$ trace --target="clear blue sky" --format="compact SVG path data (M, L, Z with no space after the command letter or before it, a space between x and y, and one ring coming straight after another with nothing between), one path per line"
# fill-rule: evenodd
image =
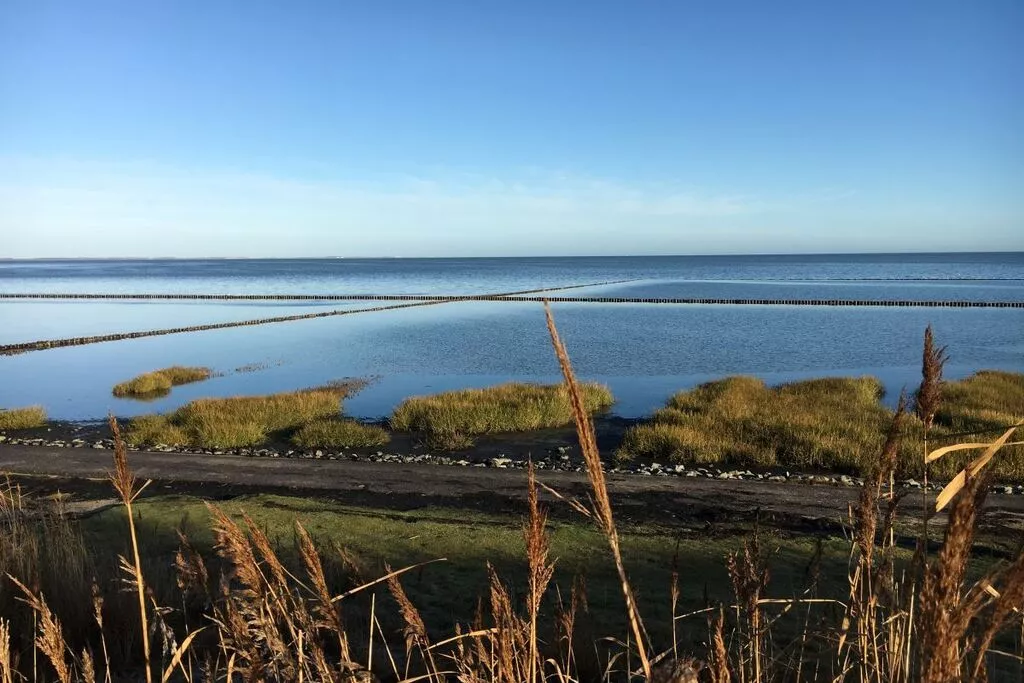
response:
M308 256L812 252L1024 249L1024 4L1020 0L888 2L709 2L357 1L291 2L7 0L0 5L0 256Z

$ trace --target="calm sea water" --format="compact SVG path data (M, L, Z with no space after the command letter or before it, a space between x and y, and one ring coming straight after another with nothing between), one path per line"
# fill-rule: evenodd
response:
M346 412L359 417L381 417L407 395L514 380L556 381L559 377L538 303L461 302L418 308L66 348L0 358L0 408L40 403L57 419L88 419L166 410L199 396L263 393L305 387L344 377L375 377L370 387L346 403ZM482 294L630 279L636 282L577 290L573 293L647 297L723 297L981 300L1024 300L1024 253L835 256L260 260L0 261L0 292ZM772 383L813 376L871 374L881 378L893 394L917 381L921 334L929 323L950 350L949 376L959 377L986 367L1024 371L1024 310L557 304L555 315L579 374L609 383L619 399L614 411L623 416L647 415L674 391L733 373L755 374ZM0 343L170 327L368 306L365 302L293 303L0 301ZM113 398L110 386L138 373L173 364L210 366L221 374L208 382L176 388L170 396L150 403Z

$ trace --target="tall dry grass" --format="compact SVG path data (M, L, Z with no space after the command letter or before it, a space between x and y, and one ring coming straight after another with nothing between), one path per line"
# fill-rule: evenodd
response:
M339 590L329 579L323 552L299 523L294 529L299 562L286 561L279 546L247 514L237 518L210 504L216 557L203 556L183 533L173 559L180 607L173 607L149 575L160 571L145 559L145 543L134 504L146 484L135 479L116 424L111 425L117 444L111 481L127 514L126 554L119 562L127 590L108 595L122 600L117 610L90 598L90 588L60 582L92 572L72 523L59 513L36 519L18 488L9 486L1 498L0 566L8 577L0 596L0 681L194 680L213 681L420 681L474 683L641 681L652 683L831 681L948 683L1022 671L1021 641L1008 633L1021 629L1024 604L1024 552L990 567L979 580L968 568L993 465L1015 433L1012 427L995 440L933 450L924 458L932 464L974 448L981 450L936 499L935 509L949 511L940 551L907 564L892 534L901 498L887 489L912 418L901 401L873 458L850 523L849 593L845 595L818 595L813 560L806 589L797 594L777 594L766 566L771 544L756 528L744 550L724 559L734 594L730 602L688 606L678 615L679 583L699 584L703 578L677 566L671 587L639 586L672 602L672 621L706 620L704 641L658 642L647 633L622 549L604 467L597 452L593 424L549 310L548 328L563 374L586 464L589 493L586 503L561 495L540 483L532 468L526 473L527 505L523 527L527 573L520 585L489 571L489 586L474 621L447 631L428 622L405 590L404 580L428 567L387 568L383 576L362 578ZM592 668L597 641L586 634L586 599L582 581L574 582L567 605L555 580L542 491L553 493L594 523L605 537L626 610L625 633L610 633L600 646L611 653L600 668ZM398 631L382 625L384 609L403 624ZM369 612L349 609L359 597L369 597ZM111 621L131 612L132 632ZM124 645L134 655L114 657L110 651ZM39 539L64 546L63 552L39 544ZM85 620L74 616L75 609L89 613Z

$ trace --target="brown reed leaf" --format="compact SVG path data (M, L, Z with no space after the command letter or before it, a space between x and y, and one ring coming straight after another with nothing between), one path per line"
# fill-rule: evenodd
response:
M936 498L935 508L937 512L945 507L965 486L968 480L977 477L982 470L994 456L998 450L1004 446L1018 426L1014 426L1009 429L995 441L988 445L986 450L948 483Z

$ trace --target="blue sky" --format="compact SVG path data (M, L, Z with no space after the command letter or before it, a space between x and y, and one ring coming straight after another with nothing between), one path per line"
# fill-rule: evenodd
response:
M1024 249L1024 4L1017 0L965 2L507 2L451 1L141 2L6 0L0 14L0 257L71 256L371 256L681 253L744 253Z

